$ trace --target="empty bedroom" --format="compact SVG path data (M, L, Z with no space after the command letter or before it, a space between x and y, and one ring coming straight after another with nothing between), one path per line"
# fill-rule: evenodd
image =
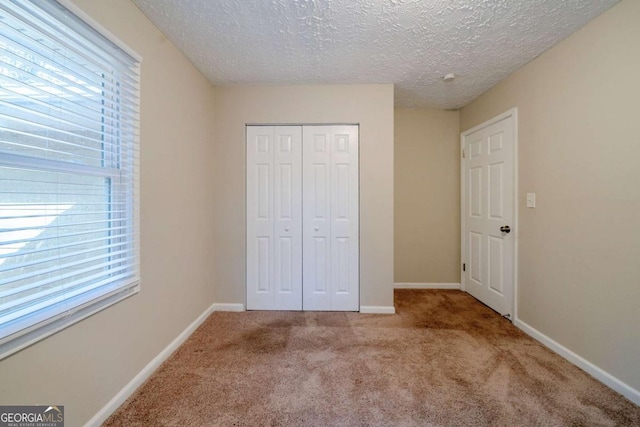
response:
M532 426L640 426L640 226L640 117L640 1L636 0L101 0L7 0L0 3L0 426L235 426Z

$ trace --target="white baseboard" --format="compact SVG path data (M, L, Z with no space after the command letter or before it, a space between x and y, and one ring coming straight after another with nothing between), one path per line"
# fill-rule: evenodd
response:
M85 426L98 427L128 399L155 371L160 366L206 319L215 309L217 304L214 304L207 309L165 348L155 357L96 414L85 424Z
M514 322L514 325L550 349L586 372L612 389L626 397L637 405L640 405L640 392L577 354L562 345L526 323L516 318Z
M397 289L461 289L461 283L394 283L394 288Z
M246 310L243 304L227 303L216 303L212 305L214 311L238 312L242 312Z
M367 314L395 314L395 307L393 306L360 306L360 313Z

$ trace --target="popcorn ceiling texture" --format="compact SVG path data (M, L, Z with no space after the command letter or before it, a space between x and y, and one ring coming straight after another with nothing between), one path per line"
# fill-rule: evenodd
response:
M216 0L132 0L214 85L269 85L395 83L396 107L461 108L511 73L615 4L618 0ZM449 72L459 76L454 82L444 83L441 78Z

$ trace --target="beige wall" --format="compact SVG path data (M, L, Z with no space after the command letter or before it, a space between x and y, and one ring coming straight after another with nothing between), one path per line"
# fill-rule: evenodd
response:
M640 0L625 0L620 3L468 105L461 112L461 129L468 129L512 107L519 108L519 262L518 315L522 320L634 388L640 391L640 370L637 365L640 352L640 181L640 25ZM525 192L537 192L537 209L526 209Z
M395 282L424 283L460 283L460 149L459 112L430 109L395 109L394 184L394 226Z
M393 306L393 85L346 85L342 86L284 86L216 88L215 129L216 150L214 163L215 181L221 183L215 188L216 212L211 224L215 227L216 256L214 260L216 273L216 301L222 303L245 303L245 123L360 123L360 279L361 287L360 306Z
M210 225L214 217L212 187L213 88L186 60L180 52L127 0L94 1L78 0L77 4L92 17L143 56L141 97L141 175L142 289L140 293L0 362L0 403L5 404L64 404L68 426L79 426L86 422L182 331L213 303L214 293L212 283L213 231Z

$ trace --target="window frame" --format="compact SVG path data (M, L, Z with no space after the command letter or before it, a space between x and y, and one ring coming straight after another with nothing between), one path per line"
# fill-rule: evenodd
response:
M126 221L133 229L131 235L132 255L137 261L133 262L134 278L124 282L120 279L101 288L100 295L92 298L97 292L88 295L80 299L80 303L69 309L56 311L49 309L44 313L34 316L36 323L0 338L0 360L13 354L74 324L138 293L140 289L140 180L139 162L133 160L130 176L132 193L130 197L123 191L109 193L111 197L121 197L127 206L126 213L121 215L127 215ZM121 172L120 161L121 142L104 149L104 153L110 158L100 166L85 165L14 154L4 152L0 153L0 162L1 166L29 168L41 171L68 173L76 175L99 177L109 181L109 186L121 180ZM69 0L49 0L60 5L97 33L133 58L139 76L142 63L142 57ZM124 120L135 124L140 122L140 83L133 90L135 102L130 107L130 116ZM132 132L132 141L133 147L140 147L140 132ZM114 101L104 97L104 101L114 103ZM115 240L124 237L116 235ZM135 151L132 147L132 156Z

